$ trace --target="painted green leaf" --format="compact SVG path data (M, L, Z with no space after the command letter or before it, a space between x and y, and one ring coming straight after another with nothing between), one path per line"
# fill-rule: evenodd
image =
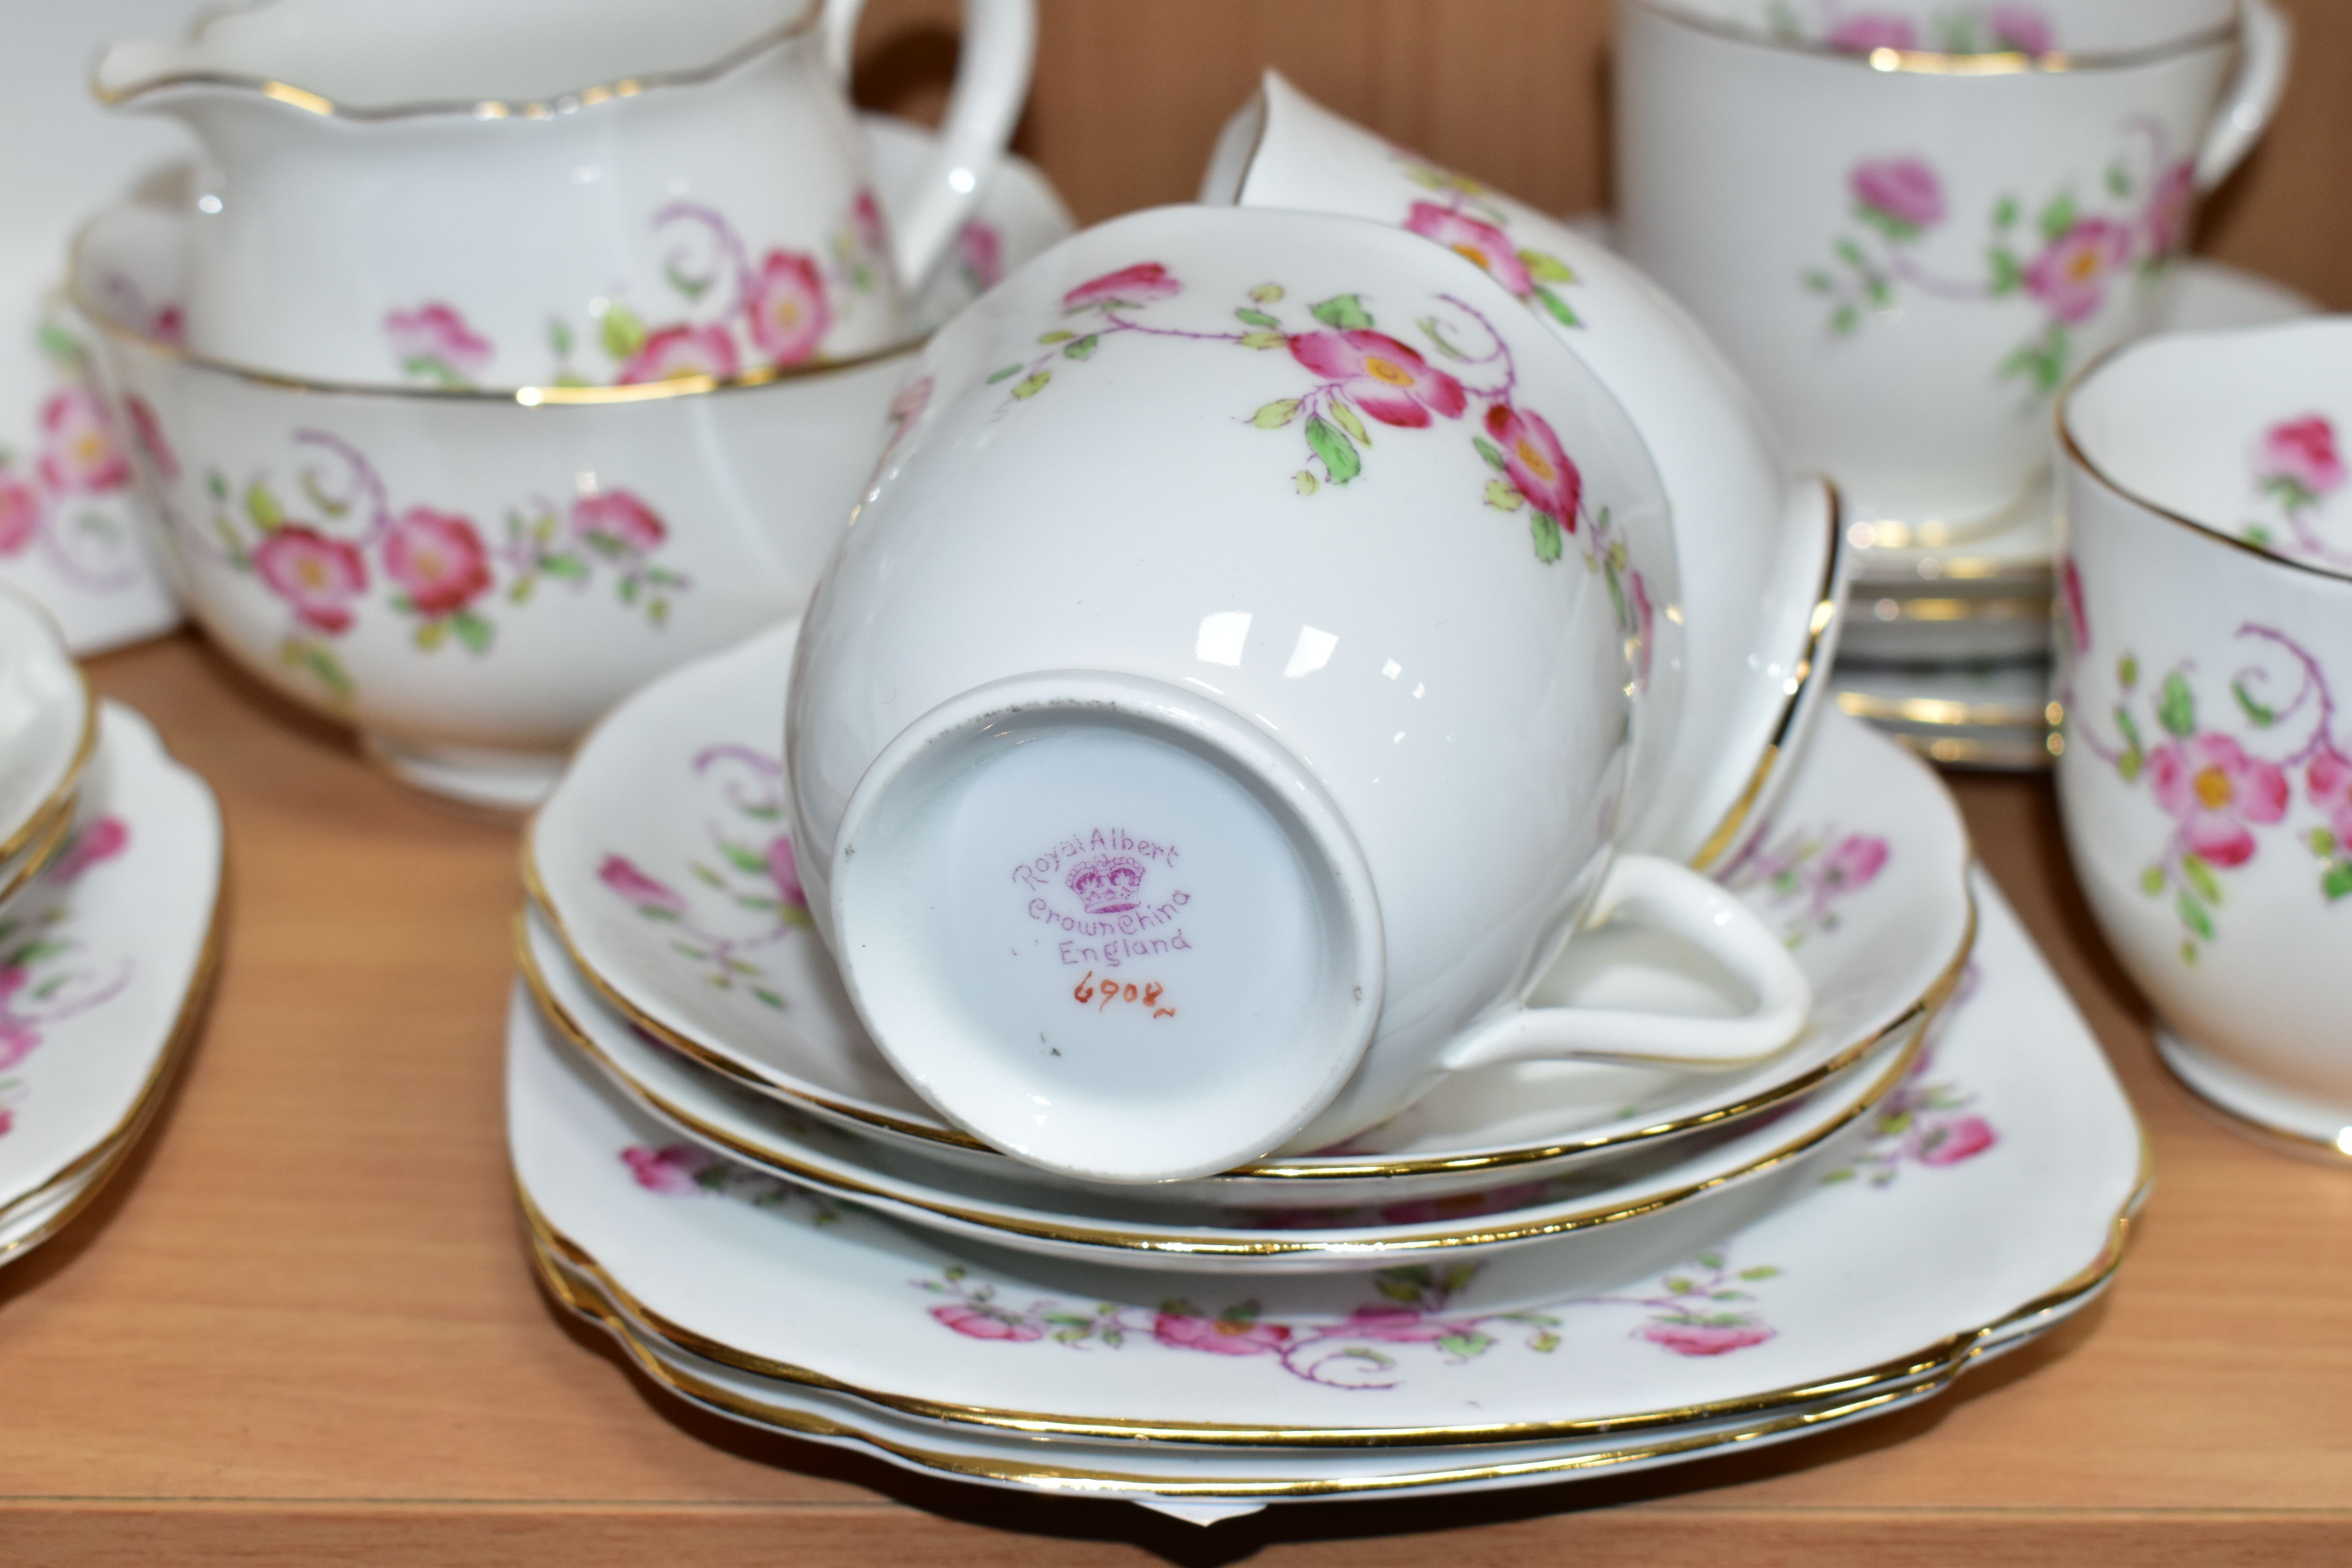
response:
M1993 223L1996 227L2005 229L2013 226L2020 216L2020 206L2015 198L2004 196L1997 205L1993 214Z
M1571 328L1580 327L1582 323L1572 309L1558 295L1548 288L1538 285L1534 289L1534 297L1549 315L1561 325Z
M1473 443L1482 458L1492 468L1499 472L1507 472L1507 459L1498 447L1483 437L1473 437Z
M1573 284L1578 280L1572 269L1554 256L1529 248L1517 251L1518 258L1535 279L1542 282Z
M2024 279L2023 268L2016 257L2006 248L1995 247L1989 254L1990 274L1990 284L1992 294L1997 297L2014 293L2022 287Z
M1353 443L1334 425L1318 416L1309 419L1306 427L1306 437L1310 449L1322 460L1331 483L1344 486L1361 472L1361 459Z
M1759 1281L1777 1277L1780 1271L1776 1266L1759 1266L1740 1271L1738 1277L1743 1280Z
M2193 694L2185 678L2177 671L2167 675L2162 684L2158 714L2159 721L2168 731L2177 737L2186 738L2194 733L2196 728L2195 707Z
M1466 1359L1477 1356L1491 1347L1494 1342L1492 1336L1473 1330L1445 1335L1435 1342L1441 1352L1458 1358Z
M1310 470L1301 469L1293 478L1297 493L1302 496L1313 496L1321 487L1317 478Z
M2043 208L2037 221L2037 225L2044 239L2053 242L2064 237L2075 225L2078 215L2076 205L2070 192L2062 192Z
M1013 386L1012 395L1018 399L1025 399L1033 397L1045 387L1051 380L1051 372L1038 371Z
M585 579L590 574L590 567L578 557L568 553L557 553L541 557L539 563L540 569L548 575L573 580Z
M429 652L437 649L446 639L447 626L444 620L436 618L420 622L414 632L414 640L419 649Z
M450 619L451 626L459 640L471 651L478 655L487 653L494 640L495 629L490 622L470 610L459 610Z
M2202 904L2189 892L2182 890L2176 900L2176 907L2183 924L2209 942L2214 939L2215 932L2208 912Z
M2315 856L2324 859L2334 856L2338 847L2336 837L2328 827L2321 826L2311 830L2308 842Z
M1861 313L1858 306L1847 304L1841 307L1832 313L1830 323L1832 331L1838 335L1849 335L1858 329L1861 320Z
M247 489L245 499L246 510L255 524L265 531L273 531L284 523L285 518L283 508L274 494L262 480L257 479Z
M2110 193L2118 197L2127 196L2131 193L2132 183L2128 173L2121 163L2110 163L2105 174L2106 186Z
M1366 428L1355 411L1346 401L1334 398L1331 406L1331 415L1359 446L1369 447L1371 444Z
M987 384L996 384L1019 374L1023 368L1019 363L1003 368L987 378Z
M2249 693L2242 681L2232 681L2231 690L2242 709L2252 723L2259 727L2268 728L2275 722L2276 715L2273 710L2257 700Z
M1696 1293L1696 1288L1694 1282L1686 1277L1677 1276L1668 1276L1662 1280L1662 1284L1670 1293L1680 1295Z
M1525 496L1507 479L1498 479L1488 481L1485 494L1486 504L1494 509L1507 512L1518 510L1525 503Z
M1833 291L1835 283L1829 274L1819 269L1807 271L1802 277L1803 286L1812 292L1826 294Z
M738 868L754 875L764 876L769 873L770 864L765 855L746 847L729 841L722 840L719 847L726 858Z
M1557 521L1546 513L1533 510L1530 514L1530 529L1537 558L1547 564L1556 563L1561 558L1563 537Z
M1289 340L1281 331L1256 331L1244 335L1239 341L1241 346L1261 351L1286 347Z
M607 354L614 360L625 360L635 354L644 344L647 332L641 320L625 304L615 302L609 305L601 319L600 329L603 345Z
M1276 318L1254 309L1244 308L1234 310L1236 318L1249 326L1274 329L1279 328L1281 323Z
M1074 361L1083 361L1091 357L1100 343L1099 334L1090 334L1069 343L1063 351L1065 357Z
M2118 662L2118 677L2121 683L2127 689L2136 686L2139 668L2135 657L2126 654Z
M559 359L567 358L572 351L574 344L574 335L570 326L562 318L551 318L549 324L548 337L551 349Z
M1253 416L1253 424L1260 429L1275 429L1286 425L1296 418L1301 406L1300 399L1287 398L1274 401L1263 405Z
M2342 860L2330 867L2323 877L2321 886L2324 895L2331 903L2352 896L2352 860Z
M1249 298L1260 304L1269 304L1279 301L1285 297L1285 290L1281 285L1274 283L1265 283L1252 289Z
M1870 269L1867 258L1857 244L1852 240L1842 238L1836 242L1834 248L1839 258L1855 271L1866 271Z
M1048 346L1070 341L1077 335L1069 330L1057 329L1040 334L1036 341L1041 345Z
M2151 897L2160 895L2167 886L2167 878L2161 867L2152 866L2144 871L2140 879L2140 886L2144 893Z
M2205 902L2217 905L2224 901L2221 889L2209 863L2193 852L2183 856L2181 864L2184 874Z
M1560 1342L1560 1335L1549 1330L1538 1333L1529 1340L1528 1348L1534 1352L1548 1353L1557 1349Z
M44 353L59 364L69 369L76 369L80 365L86 351L81 342L54 320L44 318L37 326L37 341Z
M1373 318L1365 310L1358 295L1349 294L1333 297L1312 307L1312 314L1327 325L1341 331L1369 329L1374 325Z

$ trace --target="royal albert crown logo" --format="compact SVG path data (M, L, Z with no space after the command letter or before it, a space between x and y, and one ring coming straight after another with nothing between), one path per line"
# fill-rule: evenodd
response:
M1182 857L1180 847L1116 826L1098 826L1075 833L1013 868L1010 879L1027 892L1024 914L1057 934L1056 950L1063 964L1114 968L1136 959L1192 950L1180 921L1193 896L1175 880Z
M1082 862L1065 879L1065 886L1076 896L1087 913L1097 915L1118 914L1134 910L1139 902L1139 890L1145 873L1142 863L1127 856L1107 856Z

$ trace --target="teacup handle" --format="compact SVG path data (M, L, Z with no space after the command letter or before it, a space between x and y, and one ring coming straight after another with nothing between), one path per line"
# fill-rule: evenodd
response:
M956 79L939 133L938 149L910 204L893 225L894 260L900 286L909 299L919 292L948 254L953 241L976 206L986 181L1003 154L1027 93L1033 67L1037 26L1035 0L962 0L963 26ZM837 80L847 86L856 26L866 0L830 0L824 14L826 57Z
M1743 1016L1716 1018L1585 1007L1524 1007L1500 1014L1451 1045L1440 1060L1445 1068L1459 1070L1521 1060L1562 1058L1667 1065L1701 1069L1741 1068L1787 1047L1803 1027L1812 1005L1811 984L1785 945L1752 911L1717 884L1671 860L1629 854L1613 863L1586 923L1588 927L1613 920L1631 921L1676 936L1714 958L1755 995L1754 1006Z
M2212 189L2227 177L2252 150L2269 125L2286 87L2293 54L2292 22L2269 0L2242 0L2239 60L2196 160L2195 183L2200 191Z

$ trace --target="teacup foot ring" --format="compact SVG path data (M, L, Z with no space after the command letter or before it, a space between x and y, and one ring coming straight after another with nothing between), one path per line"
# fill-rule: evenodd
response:
M568 754L562 751L531 752L419 743L367 732L360 739L365 758L404 784L429 795L478 809L509 816L531 812L550 795L562 775Z
M2158 1058L2180 1084L2227 1127L2268 1147L2342 1168L2352 1169L2352 1108L2336 1107L2261 1082L2160 1025L2154 1033Z

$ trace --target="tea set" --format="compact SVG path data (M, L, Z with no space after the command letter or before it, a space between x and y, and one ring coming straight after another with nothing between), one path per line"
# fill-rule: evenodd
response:
M1570 225L1378 137L1268 72L1214 142L1197 199L1080 227L1008 143L1036 47L1030 0L969 0L957 89L937 133L853 113L845 89L858 4L407 1L272 0L106 49L89 86L121 116L182 121L199 154L79 228L68 278L98 414L136 492L144 551L230 658L358 733L397 777L471 806L528 811L506 1055L512 1172L539 1280L658 1388L735 1420L983 1485L1129 1500L1205 1524L1278 1500L1486 1490L1667 1464L1899 1410L2079 1311L2111 1279L2149 1177L2145 1138L2097 1044L1972 854L1956 804L1924 762L2054 757L2070 847L2098 921L2165 1018L2164 1059L2215 1110L2310 1154L2352 1153L2352 1075L2322 984L2352 917L2352 746L2331 680L2352 680L2352 511L2335 430L2352 412L2343 323L2228 299L2179 306L2192 207L2254 144L2284 90L2290 39L2269 0L2057 0L2037 8L1620 0L1614 227ZM152 1110L208 963L219 819L134 714L95 707L47 623L0 598L0 921L77 921L58 987L0 986L0 1048L127 1002L144 1048L100 1086L0 1077L0 1115L81 1105L19 1179L0 1137L0 1258L63 1223ZM1987 643L1888 641L1934 596L1996 605L2019 668L1832 677L1839 647L1982 663ZM136 918L106 901L141 854L155 858ZM2040 671L2054 603L2061 659L2054 701Z

